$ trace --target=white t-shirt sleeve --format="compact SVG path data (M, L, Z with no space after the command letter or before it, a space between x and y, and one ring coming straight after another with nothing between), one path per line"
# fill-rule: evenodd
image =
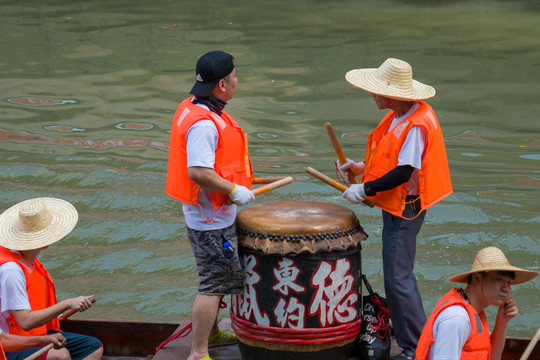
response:
M31 309L26 290L26 279L23 271L18 264L12 262L8 262L0 266L0 312L4 313L4 312L12 310L18 310Z
M432 345L429 354L429 360L459 360L464 345L471 333L471 325L469 317L466 310L461 305L454 305L443 310L438 316L433 325L433 336L435 341Z
M409 165L417 169L421 169L421 163L426 141L426 135L423 129L414 125L409 131L406 139L402 147L398 156L398 166Z
M186 136L187 168L197 166L209 168L214 168L215 156L219 135L216 127L213 121L209 120L202 120L195 123L187 132Z

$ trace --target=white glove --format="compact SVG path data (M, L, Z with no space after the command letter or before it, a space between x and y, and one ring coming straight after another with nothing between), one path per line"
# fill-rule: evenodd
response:
M347 157L347 162L345 164L341 164L339 160L336 161L336 165L341 175L344 179L348 179L348 170L350 169L355 177L356 176L363 175L365 166L363 162L358 163L348 158Z
M255 200L255 196L248 188L241 185L235 184L235 186L232 191L229 195L232 201L238 205L245 205L250 203L254 201Z
M341 197L345 199L354 204L358 204L362 202L365 198L366 196L364 188L364 184L363 183L361 184L352 184L346 191L342 193Z

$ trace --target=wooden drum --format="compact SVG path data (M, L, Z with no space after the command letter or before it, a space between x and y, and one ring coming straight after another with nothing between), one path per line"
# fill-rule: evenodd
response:
M368 238L354 213L345 207L328 203L291 201L260 204L241 210L237 216L237 228L239 239L239 252L244 271L244 294L233 296L231 311L232 326L237 335L242 359L277 359L281 360L318 359L347 360L360 328L361 322L360 309L361 241Z

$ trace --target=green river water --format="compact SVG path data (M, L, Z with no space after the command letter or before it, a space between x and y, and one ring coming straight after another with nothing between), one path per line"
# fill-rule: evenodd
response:
M237 93L226 108L247 131L256 176L294 175L297 182L257 198L257 203L287 200L321 201L339 204L354 210L370 237L363 245L363 270L377 291L383 292L380 234L382 222L380 210L348 204L334 189L306 175L303 168L310 166L333 177L335 156L323 124L331 121L347 156L362 161L366 137L384 116L367 93L355 89L344 80L344 73L352 68L376 67L390 56L411 62L415 78L435 87L438 95L430 100L443 129L455 193L429 210L418 240L416 271L427 314L451 285L446 279L469 269L475 252L492 244L504 250L512 264L538 271L540 267L539 231L540 227L540 121L540 1L290 1L53 1L0 2L0 211L30 197L57 196L74 203L81 218L72 234L39 255L56 280L59 298L95 293L98 303L90 310L77 316L83 318L178 321L189 315L198 280L187 237L180 204L164 195L170 123L178 103L187 96L194 81L194 66L199 55L218 48L234 54L239 81ZM509 324L509 336L531 336L540 324L540 278L512 289L521 313ZM487 317L493 325L495 312L490 310Z

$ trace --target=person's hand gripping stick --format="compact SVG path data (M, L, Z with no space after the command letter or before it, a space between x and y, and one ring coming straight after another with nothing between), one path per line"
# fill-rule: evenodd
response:
M233 190L229 193L230 199L235 203L238 205L246 205L254 201L255 199L255 195L246 187L241 185L235 184L234 185Z

